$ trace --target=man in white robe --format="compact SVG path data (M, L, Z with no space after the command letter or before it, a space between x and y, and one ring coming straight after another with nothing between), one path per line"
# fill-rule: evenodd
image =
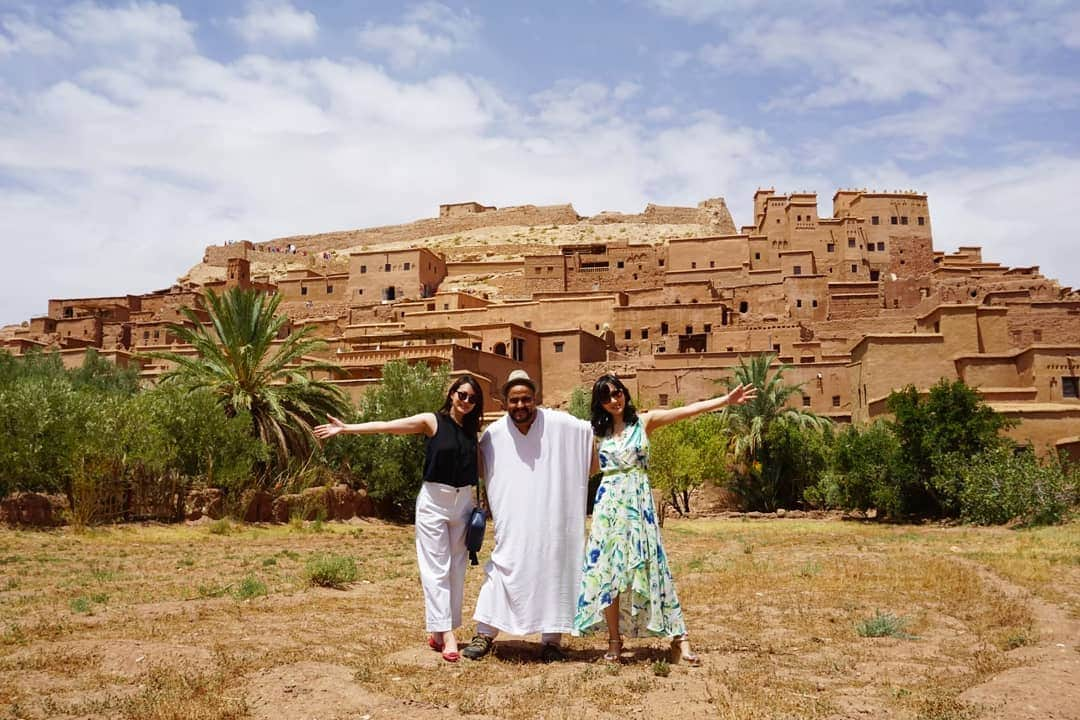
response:
M535 408L536 385L523 370L513 371L503 388L508 413L487 428L480 441L485 488L494 523L495 543L476 605L477 634L461 654L475 661L489 653L499 630L515 635L542 634L544 661L566 659L560 648L561 634L572 631L581 576L588 477L593 454L591 425L564 412Z

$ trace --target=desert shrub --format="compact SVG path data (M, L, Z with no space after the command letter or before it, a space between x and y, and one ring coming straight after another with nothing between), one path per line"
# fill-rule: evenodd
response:
M324 587L341 588L346 584L355 580L357 576L357 568L354 560L348 557L330 554L312 556L307 562L305 568L305 576L310 584Z
M233 592L234 596L237 600L246 600L261 596L268 595L267 586L257 577L253 575L247 575L239 582Z
M855 628L859 636L872 638L885 637L895 637L913 639L905 630L908 623L906 619L887 612L877 610L875 615L859 622Z
M966 463L962 471L963 485L960 491L961 516L965 521L980 524L999 524L1018 519L1030 525L1054 524L1063 520L1071 504L1077 502L1077 474L1054 457L1043 463L1029 450L1015 451L1006 447L999 447L979 454Z

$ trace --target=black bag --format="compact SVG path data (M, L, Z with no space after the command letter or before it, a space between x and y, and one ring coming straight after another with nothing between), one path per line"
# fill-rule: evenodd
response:
M477 554L481 548L485 532L486 524L486 511L479 507L474 507L470 515L466 532L466 546L469 552L470 561L472 565L478 565L478 558Z

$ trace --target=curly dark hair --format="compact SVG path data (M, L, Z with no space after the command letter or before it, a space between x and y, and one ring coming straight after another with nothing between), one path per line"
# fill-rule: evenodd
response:
M613 433L613 416L603 408L603 403L610 398L609 387L613 387L621 391L625 400L623 418L625 424L630 425L637 421L637 412L628 389L614 374L605 374L596 380L593 386L591 400L591 423L596 437L605 437Z
M468 432L478 434L483 414L484 397L482 387L475 377L469 374L465 374L458 377L448 389L444 403L438 412L448 416L452 407L452 396L461 386L468 384L472 386L475 396L475 402L472 410L462 418L462 427Z

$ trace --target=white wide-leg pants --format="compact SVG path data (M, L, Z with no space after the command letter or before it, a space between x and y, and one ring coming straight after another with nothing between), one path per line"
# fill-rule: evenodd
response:
M465 539L468 520L474 504L472 487L456 488L438 483L424 482L417 498L415 516L416 546L419 569L425 600L427 632L442 632L457 629L462 623L462 609L467 558Z

